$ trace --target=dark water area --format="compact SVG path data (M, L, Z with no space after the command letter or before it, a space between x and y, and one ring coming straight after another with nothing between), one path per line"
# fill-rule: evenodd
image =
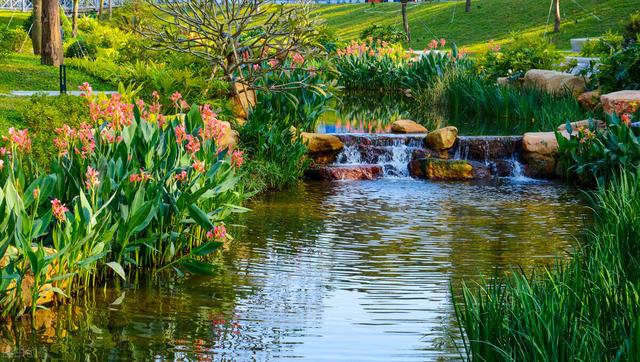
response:
M254 211L241 215L230 229L235 238L218 258L219 275L212 277L188 277L182 280L163 279L117 290L96 290L70 304L37 313L34 331L25 320L4 327L0 342L0 359L31 360L69 360L244 361L416 361L455 360L458 356L452 342L457 337L450 285L457 292L461 279L471 283L481 275L546 265L566 256L576 241L584 218L589 214L578 192L564 185L539 181L515 182L506 178L488 184L427 182L404 178L386 178L375 181L307 182L292 190L264 195L249 205Z
M316 127L316 132L321 133L388 133L393 122L400 119L408 119L413 120L425 126L428 130L432 130L451 125L457 127L460 135L507 135L522 134L521 123L511 120L486 117L472 117L462 114L456 114L440 107L425 107L420 105L414 100L400 93L394 94L353 94L345 93L333 102L329 110L321 116Z

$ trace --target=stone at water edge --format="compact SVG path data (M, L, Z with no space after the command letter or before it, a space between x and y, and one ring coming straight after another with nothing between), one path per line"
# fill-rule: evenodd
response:
M418 133L427 133L427 129L423 126L411 120L397 120L391 124L391 132L399 134Z
M557 161L559 144L556 137L555 132L532 132L524 134L522 144L523 152L522 156L526 164L526 172L528 176L535 177L552 177L557 175ZM569 139L569 134L565 131L560 131L560 134Z
M312 154L326 152L336 152L341 150L344 146L338 137L332 135L315 133L302 132L300 135L308 149L308 153Z
M600 120L583 120L579 121L571 122L570 124L575 134L577 130L581 128L590 129L591 125L595 126L598 129L602 129L606 128L606 123ZM557 130L561 132L564 131L566 132L566 123L558 126Z
M580 106L587 110L593 111L601 107L601 103L600 99L601 97L601 93L598 89L593 91L589 91L582 94L578 96L577 100Z
M448 126L443 128L438 129L427 134L426 141L428 147L432 149L437 151L444 150L451 148L455 144L458 134L458 129L454 126Z
M366 165L340 166L319 166L311 168L307 172L307 176L314 179L329 180L372 180L381 177L383 173L382 166L378 165L364 164Z
M604 112L608 114L616 114L619 116L624 113L635 113L640 107L640 90L626 90L605 94L600 97Z
M549 70L531 69L525 73L523 84L525 86L534 87L553 94L561 94L569 90L574 96L578 96L586 91L586 82L584 78L567 73Z
M477 179L481 179L491 177L491 173L487 167L477 162L462 160L447 160L432 158L413 159L409 165L409 170L412 177L443 181L457 181Z

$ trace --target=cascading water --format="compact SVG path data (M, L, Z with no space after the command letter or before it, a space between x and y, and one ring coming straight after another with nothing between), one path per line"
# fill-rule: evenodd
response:
M525 176L523 167L519 157L521 150L521 137L517 136L460 136L452 153L452 157L456 159L474 161L480 162L492 168L494 174L500 177L507 177L517 181L527 181L532 180Z
M425 135L391 135L369 134L343 134L338 136L344 144L344 148L338 156L333 166L354 166L361 165L365 166L376 165L381 167L383 177L393 177L402 178L409 177L408 165L411 160L414 151L424 148L424 139Z

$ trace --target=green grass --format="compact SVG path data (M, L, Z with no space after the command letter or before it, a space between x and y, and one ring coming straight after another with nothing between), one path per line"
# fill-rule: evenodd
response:
M464 1L408 4L408 14L412 39L409 46L415 49L423 49L432 38L442 38L473 50L480 50L483 44L492 39L499 43L509 42L510 32L517 31L525 34L541 36L547 31L553 32L553 16L550 20L549 26L546 26L549 9L549 0L473 0L472 12L468 14L464 12ZM563 23L559 34L549 34L560 49L570 49L569 39L580 37L598 36L610 29L616 31L621 29L621 20L638 8L638 0L581 0L561 2ZM319 5L315 13L321 18L325 19L328 25L336 29L339 36L345 39L358 38L361 31L372 24L401 26L402 22L399 3L385 3L381 4L357 4Z
M15 12L3 10L0 13L0 26L5 27L16 27L21 26L25 23L29 16L31 12Z

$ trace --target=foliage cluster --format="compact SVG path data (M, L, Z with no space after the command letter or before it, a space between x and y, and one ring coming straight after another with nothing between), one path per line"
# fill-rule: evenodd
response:
M383 41L391 43L399 43L403 41L406 37L404 31L400 28L396 26L375 24L372 24L361 31L360 36L360 40L377 41Z
M622 36L613 32L609 31L602 36L602 37L598 39L590 40L584 43L581 50L581 56L588 57L598 57L607 56L612 54L622 49L624 40Z
M88 84L83 87L89 108L89 117L77 128L65 125L57 129L54 141L57 155L51 163L51 172L47 173L37 167L30 154L33 143L27 130L10 129L3 139L0 164L0 258L3 264L0 286L0 315L4 317L20 315L27 309L34 310L43 294L53 291L59 297L69 296L88 286L113 280L112 275L126 280L129 271L138 268L157 270L168 268L180 275L191 273L212 274L214 266L204 261L203 257L216 251L228 237L223 222L230 212L244 211L236 205L243 196L235 190L238 179L236 173L243 161L242 152L229 150L224 142L225 127L208 105L189 107L178 92L171 96L176 114L165 116L157 94L148 105L139 99L133 103L132 93L94 96Z
M635 42L601 59L601 63L599 66L595 76L598 83L603 92L608 92L626 89L640 89L640 42Z

